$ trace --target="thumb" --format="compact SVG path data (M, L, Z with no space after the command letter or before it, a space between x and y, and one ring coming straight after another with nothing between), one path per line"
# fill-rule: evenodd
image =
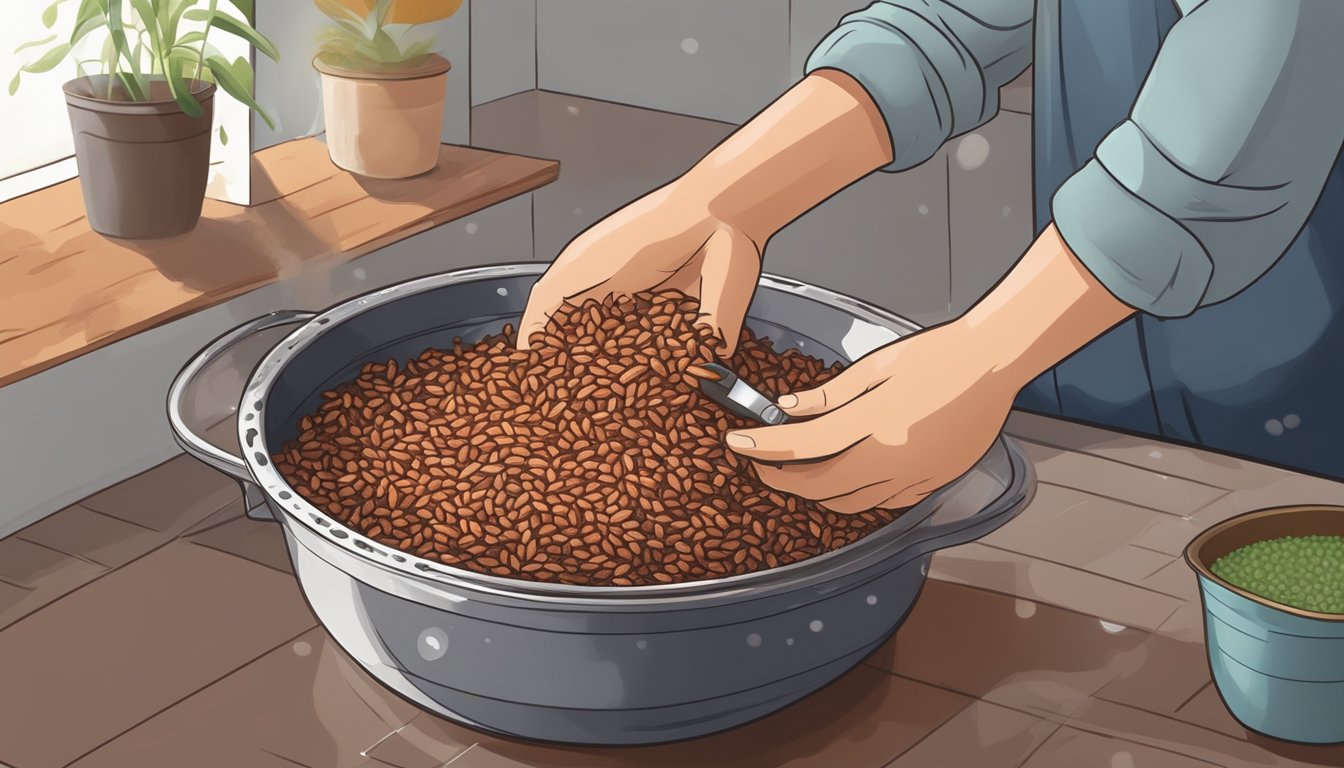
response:
M818 387L782 395L777 400L778 406L791 416L810 416L825 413L845 405L886 380L887 376L872 354L847 367L833 378Z
M701 323L710 327L724 341L719 353L724 358L733 353L739 340L742 327L760 275L760 256L754 243L744 235L733 230L721 229L713 233L702 248L699 292Z

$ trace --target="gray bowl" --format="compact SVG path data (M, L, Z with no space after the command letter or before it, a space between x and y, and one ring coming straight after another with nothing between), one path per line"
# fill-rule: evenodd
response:
M353 378L366 361L409 358L460 336L471 341L517 320L543 264L474 269L419 279L343 303L319 315L284 311L249 322L213 342L184 368L169 393L169 417L178 441L190 454L242 480L250 515L281 523L297 579L315 614L345 651L383 684L427 710L474 727L515 737L567 743L615 745L666 742L712 733L764 716L832 682L891 637L914 603L924 583L932 551L978 538L1005 523L1028 502L1035 484L1031 466L1017 446L1001 438L971 471L860 542L800 563L723 579L638 587L584 587L489 576L406 555L343 526L296 495L266 458L275 447L295 436L297 418L315 408L323 391ZM777 343L831 361L850 361L917 328L898 317L844 296L793 281L763 276L747 324ZM182 409L194 382L234 345L265 328L302 323L258 364L245 387L238 418L239 458L201 439L187 424Z

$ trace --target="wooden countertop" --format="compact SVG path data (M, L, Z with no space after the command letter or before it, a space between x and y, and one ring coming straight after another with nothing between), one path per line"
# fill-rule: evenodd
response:
M1187 541L1206 527L1243 511L1285 503L1344 503L1344 485L1227 457L1036 416L1016 413L1007 426L1035 462L1041 482L1034 500L1015 520L979 542L937 553L918 604L892 640L835 684L775 714L720 735L652 748L588 749L518 742L475 731L421 711L372 680L319 626L299 591L278 525L243 519L237 484L183 456L86 499L0 542L0 763L18 768L200 765L395 768L733 768L789 766L823 768L1161 766L1166 767L1344 765L1344 748L1292 745L1248 733L1226 712L1209 680L1196 578L1178 556ZM237 438L227 423L218 432L224 441Z
M248 208L207 199L200 224L190 234L161 240L114 240L95 233L88 227L78 178L0 204L0 387L139 332L278 280L312 262L343 262L548 183L559 177L557 162L444 144L436 171L409 180L389 181L361 178L334 167L319 139L305 137L254 154L253 183L260 200Z

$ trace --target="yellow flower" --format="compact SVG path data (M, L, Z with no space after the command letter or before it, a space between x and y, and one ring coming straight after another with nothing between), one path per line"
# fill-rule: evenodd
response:
M394 24L420 24L449 18L459 10L463 0L394 0L387 23ZM335 0L338 4L347 8L362 17L367 15L374 9L376 0Z

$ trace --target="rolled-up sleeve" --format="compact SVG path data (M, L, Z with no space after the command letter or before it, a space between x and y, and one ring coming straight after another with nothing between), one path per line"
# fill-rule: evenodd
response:
M1058 231L1079 260L1118 298L1136 309L1158 316L1177 317L1236 295L1267 271L1296 238L1315 205L1344 140L1344 3L1333 0L1206 0L1172 26L1128 118L1104 138L1090 162L1061 186L1053 198L1052 213Z
M998 109L998 89L1021 73L1031 62L1034 0L883 0L849 15L814 49L804 69L808 73L821 69L839 70L854 78L870 95L886 122L893 149L893 162L882 170L900 171L927 161L951 137L970 131L992 118Z

